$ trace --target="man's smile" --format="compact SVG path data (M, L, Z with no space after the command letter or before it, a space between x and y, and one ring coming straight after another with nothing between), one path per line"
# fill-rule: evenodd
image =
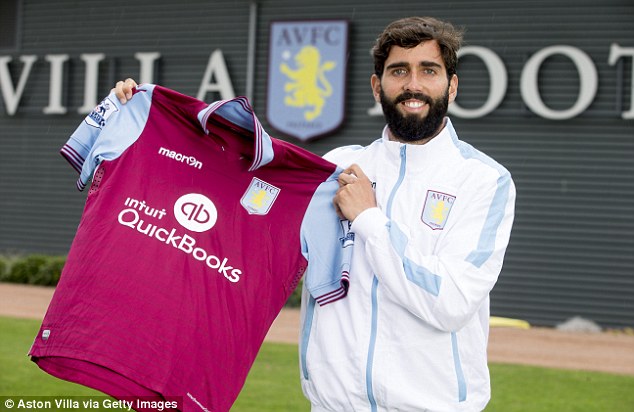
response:
M426 107L428 106L426 102L419 100L406 100L401 103L401 104L407 112L415 112L417 113L421 111Z

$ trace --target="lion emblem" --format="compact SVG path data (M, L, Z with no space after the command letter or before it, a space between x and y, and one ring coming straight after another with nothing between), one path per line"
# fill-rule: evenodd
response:
M327 98L332 95L332 88L325 74L336 67L335 61L327 61L322 64L319 50L313 46L305 46L295 56L296 69L291 69L287 64L282 63L279 70L291 80L284 85L284 90L287 94L284 101L287 106L305 108L304 117L307 121L311 121L320 116Z

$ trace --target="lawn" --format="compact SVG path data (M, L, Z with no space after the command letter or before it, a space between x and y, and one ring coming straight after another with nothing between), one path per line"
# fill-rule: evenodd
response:
M501 412L634 412L634 377L608 374L511 365L493 364L491 368L493 397L486 411ZM240 412L256 412L309 411L309 405L302 395L299 381L297 345L265 343L247 380L245 386L231 411ZM39 370L36 365L29 361L26 355L39 325L39 321L4 318L0 317L0 397L27 395L59 397L82 396L104 396L97 392L84 387L57 379ZM0 411L6 411L4 404L0 402Z

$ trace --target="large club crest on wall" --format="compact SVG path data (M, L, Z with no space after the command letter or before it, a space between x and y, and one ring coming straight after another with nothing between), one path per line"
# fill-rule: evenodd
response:
M343 123L345 108L345 97L348 38L348 22L341 20L272 22L270 32L268 79L267 114L268 121L273 128L282 133L304 141L328 134L338 128Z

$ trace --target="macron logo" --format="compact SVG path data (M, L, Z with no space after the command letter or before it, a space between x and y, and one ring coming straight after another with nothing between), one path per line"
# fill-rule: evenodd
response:
M161 155L165 156L169 158L185 164L198 169L202 169L203 164L194 157L192 156L187 156L177 152L169 150L165 148L161 147L158 152Z

